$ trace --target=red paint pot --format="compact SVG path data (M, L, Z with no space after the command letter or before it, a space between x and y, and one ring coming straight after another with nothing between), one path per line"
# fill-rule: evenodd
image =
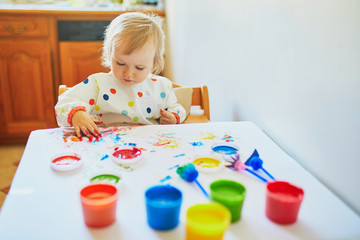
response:
M65 172L66 171L70 171L74 170L78 168L82 165L82 163L80 155L73 153L62 153L64 154L59 154L54 156L51 160L51 168L56 171L61 171Z
M291 224L296 222L301 203L303 199L304 195L304 190L284 181L275 181L267 183L266 202L266 209L265 207L266 216L272 221L279 224Z
M112 158L115 163L125 165L130 165L135 163L139 161L141 157L141 153L142 153L140 149L132 146L121 146L123 147L116 148L116 149L112 155Z
M116 205L118 197L118 192L116 187L112 185L108 184L94 184L83 187L80 193L80 195L83 212L85 222L87 226L92 227L103 227L107 226L111 224L115 221L116 217Z

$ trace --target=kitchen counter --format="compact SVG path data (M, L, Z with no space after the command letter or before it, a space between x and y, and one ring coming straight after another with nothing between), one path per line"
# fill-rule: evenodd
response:
M68 2L56 2L52 4L8 4L0 3L0 13L10 13L14 14L21 13L36 14L67 15L77 13L85 15L94 13L99 14L110 15L119 14L119 12L134 11L138 11L151 12L157 15L161 16L165 15L164 11L157 9L156 7L138 6L126 9L126 6L103 5L89 6L73 6Z

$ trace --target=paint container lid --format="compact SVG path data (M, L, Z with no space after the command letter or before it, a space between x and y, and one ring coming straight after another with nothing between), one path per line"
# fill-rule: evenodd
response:
M220 171L223 167L224 166L223 162L221 158L213 154L204 154L202 155L196 155L192 160L192 162L197 170L202 172L211 173Z
M121 173L115 171L110 169L101 169L103 170L96 171L89 175L89 182L92 184L99 184L97 183L106 184L110 184L119 187L122 183L123 181Z
M113 160L116 164L129 165L137 163L141 158L142 155L142 151L138 148L133 146L122 146L114 149L114 151L112 154L112 158Z
M219 143L212 145L212 147L211 148L213 152L223 155L231 155L235 154L239 152L239 147L234 144L228 143Z
M54 156L51 160L51 168L56 171L66 172L68 171L72 171L81 167L82 163L82 161L80 155L75 153L62 153Z

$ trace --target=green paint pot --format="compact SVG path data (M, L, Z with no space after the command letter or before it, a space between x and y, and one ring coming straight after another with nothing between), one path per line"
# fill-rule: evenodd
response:
M120 173L114 171L108 170L104 170L102 171L98 171L93 173L89 178L90 183L98 183L109 184L119 186L120 183L121 185L122 179Z
M119 182L120 178L120 177L114 175L108 174L101 174L103 175L98 175L90 179L91 182L94 181L106 182L114 184L117 184Z
M231 221L232 223L240 220L241 216L242 208L246 193L246 188L241 184L235 181L229 180L218 180L211 183L210 188L210 199L223 205L228 208L231 214Z

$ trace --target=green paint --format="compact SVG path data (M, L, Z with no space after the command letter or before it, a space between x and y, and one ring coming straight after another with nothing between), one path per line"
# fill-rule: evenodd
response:
M90 179L90 181L99 181L104 182L111 183L115 184L119 182L120 178L120 177L114 175L108 174L101 174L103 175L98 175Z

